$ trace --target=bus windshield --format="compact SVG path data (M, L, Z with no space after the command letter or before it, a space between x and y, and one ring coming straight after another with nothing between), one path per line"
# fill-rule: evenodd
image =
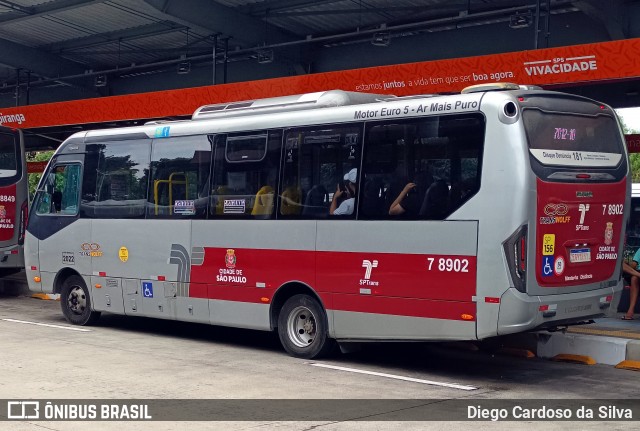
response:
M614 118L608 115L588 115L548 112L536 109L526 109L523 113L524 124L531 153L538 161L545 165L550 165L604 167L616 167L624 154L617 124Z
M0 133L0 178L15 177L18 173L17 142L14 134Z

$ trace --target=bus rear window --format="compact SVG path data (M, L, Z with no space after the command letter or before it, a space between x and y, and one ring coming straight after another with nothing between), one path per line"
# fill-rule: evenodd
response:
M14 177L18 172L17 144L17 141L14 135L6 133L0 133L0 178Z
M617 166L622 157L623 151L619 130L615 119L608 115L585 115L565 113L546 112L536 109L526 109L523 113L524 124L531 153L538 161L546 165L609 167Z

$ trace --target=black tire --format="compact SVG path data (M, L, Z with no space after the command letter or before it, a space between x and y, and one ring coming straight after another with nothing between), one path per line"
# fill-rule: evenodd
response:
M90 325L96 322L100 316L101 312L92 311L91 306L91 301L89 291L82 277L76 275L72 275L64 280L61 290L61 296L60 298L62 311L67 321L76 325Z
M281 343L286 351L292 356L304 359L311 359L326 355L333 350L335 345L334 341L328 338L328 327L326 314L318 301L309 295L299 294L293 296L287 300L282 308L278 317L278 333Z

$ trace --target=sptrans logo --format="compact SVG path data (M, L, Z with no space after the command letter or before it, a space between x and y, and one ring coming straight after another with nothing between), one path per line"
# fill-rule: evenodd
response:
M369 261L371 260L363 260L362 266L365 270L364 279L360 279L360 285L373 286L378 286L380 282L371 280L371 276L373 268L378 268L378 260Z
M19 125L26 121L24 114L15 114L3 115L0 111L0 125L4 125L7 123L16 123Z

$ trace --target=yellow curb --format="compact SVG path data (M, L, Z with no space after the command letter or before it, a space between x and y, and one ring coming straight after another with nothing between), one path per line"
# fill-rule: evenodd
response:
M52 294L40 293L36 293L31 295L32 298L44 300L55 300L60 301L59 294Z
M526 358L532 358L536 355L531 351L526 349L510 347L503 347L498 350L498 353L510 356Z
M640 361L628 360L624 360L615 366L615 368L622 369L624 369L636 371L640 371Z
M597 363L592 357L584 355L566 354L559 354L550 359L554 361L566 362L577 363L587 365L594 365Z

